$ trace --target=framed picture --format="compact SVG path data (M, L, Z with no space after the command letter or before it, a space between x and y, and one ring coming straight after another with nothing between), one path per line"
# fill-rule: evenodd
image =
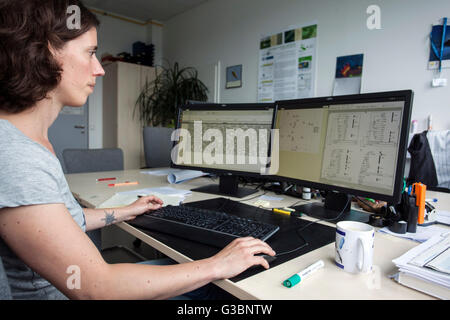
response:
M234 65L236 66L231 66L226 68L226 89L233 88L238 88L242 86L242 65Z

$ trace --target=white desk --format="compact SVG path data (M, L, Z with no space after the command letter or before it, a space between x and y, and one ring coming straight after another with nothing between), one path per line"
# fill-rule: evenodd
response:
M391 261L419 243L376 232L374 248L374 269L372 273L355 275L344 272L334 264L334 242L282 264L235 283L229 280L216 281L215 284L241 299L260 299L264 300L277 299L285 300L294 299L302 300L315 299L432 299L432 297L421 293L398 284L387 277L396 272L396 267ZM141 174L141 170L127 170L96 173L72 174L65 175L71 189L77 199L85 206L95 208L118 192L136 189L167 186L167 177ZM190 259L146 234L126 223L118 223L119 227L180 263L190 261ZM282 281L320 259L325 262L325 267L313 275L306 281L292 288L287 288L282 285ZM191 181L170 187L186 190L213 182L208 178L199 178ZM96 178L117 177L117 182L130 181L139 181L138 185L119 187L110 187L106 186L112 181L96 182ZM427 192L427 197L435 197L439 199L436 208L450 208L450 194ZM283 200L270 202L273 207L289 206L299 201L299 199L283 195ZM214 195L193 192L184 203L209 199L218 197ZM252 204L257 200L256 194L245 199L254 198L243 203ZM327 222L320 222L330 226L335 225Z

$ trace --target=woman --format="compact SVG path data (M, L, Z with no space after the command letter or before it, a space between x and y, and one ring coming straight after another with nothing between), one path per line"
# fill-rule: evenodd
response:
M251 238L237 239L213 257L189 263L165 266L134 264L107 264L84 232L102 227L109 223L129 220L149 210L160 208L163 201L153 196L144 197L125 208L110 210L82 209L73 198L51 144L48 139L48 129L57 117L63 106L82 106L94 89L96 78L105 74L96 56L98 20L77 0L3 0L0 4L0 167L0 251L14 298L49 299L69 298L80 299L163 299L179 295L201 287L215 280L233 277L253 265L261 264L267 269L269 264L255 253L274 255L274 251L264 242ZM71 5L79 6L80 28L68 28L67 19L71 16L67 9ZM80 286L70 285L73 270L79 270Z

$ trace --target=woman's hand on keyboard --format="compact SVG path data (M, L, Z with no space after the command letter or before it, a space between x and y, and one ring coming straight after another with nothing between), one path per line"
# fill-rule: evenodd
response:
M254 256L259 253L275 256L275 253L269 245L261 240L250 237L246 237L244 238L239 238L233 241L227 246L214 256L211 258L215 262L216 274L218 279L225 279L234 277L254 265L261 265L266 269L270 268L268 262L261 256Z
M149 195L151 196L142 196L137 200L128 206L126 207L128 214L127 218L124 220L126 221L134 219L135 217L144 213L150 210L156 210L162 207L163 203L163 201L157 197L155 196Z

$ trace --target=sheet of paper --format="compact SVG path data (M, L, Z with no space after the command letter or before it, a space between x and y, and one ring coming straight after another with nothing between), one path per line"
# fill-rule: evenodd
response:
M209 174L201 171L193 170L181 170L181 171L170 173L167 177L169 183L172 184L176 184L193 179L199 177L204 176Z
M191 191L189 190L178 189L170 187L155 187L153 188L146 188L128 191L121 192L121 194L125 194L144 195L148 195L158 193L158 194L171 195L185 196L191 194Z
M405 238L419 242L424 242L431 238L437 234L439 234L447 231L449 230L445 228L437 225L431 225L429 226L424 227L420 226L417 226L417 228L416 233L409 233L401 234L395 233L391 231L386 227L379 229L378 232L382 232L385 233L390 234L397 237Z
M279 201L283 200L283 197L278 197L263 195L262 194L259 198L260 200L271 201Z
M146 174L158 176L162 176L171 174L176 173L182 171L181 169L171 168L167 168L169 169L160 169L144 171L141 171L141 173Z
M435 259L443 253L445 257L445 255L446 250L450 247L450 237L444 237L442 240L436 243L431 247L414 257L415 258L410 261L411 264L422 267L426 266L432 262Z
M131 204L137 200L139 195L144 195L146 194L136 193L135 194L129 193L125 194L117 193L115 195L104 202L96 208L114 208L126 206ZM150 193L159 198L163 201L163 206L171 205L176 206L180 204L185 198L184 196L176 195L169 195L157 193Z
M450 275L450 248L446 247L448 248L443 252L442 252L427 264L426 266L433 269Z
M146 174L157 176L162 176L167 175L168 182L172 184L176 184L193 179L199 177L204 176L209 174L207 173L196 170L184 170L173 168L166 169L160 169L144 171L141 171L141 173Z
M446 225L450 225L450 212L448 211L440 210L436 210L436 221L439 223Z
M132 203L137 200L137 195L129 194L122 194L116 193L116 194L98 206L96 207L99 208L113 208L126 206Z

